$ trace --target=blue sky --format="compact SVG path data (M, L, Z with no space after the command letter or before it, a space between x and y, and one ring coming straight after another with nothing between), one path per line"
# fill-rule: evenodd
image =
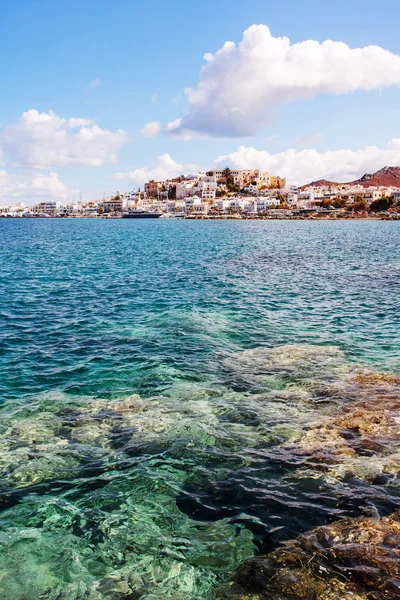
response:
M309 99L296 92L265 120L261 113L271 111L271 98L267 87L258 104L257 123L238 129L231 121L223 131L218 131L219 113L215 111L216 129L210 132L212 103L210 94L210 110L193 116L193 108L184 93L186 87L197 88L204 53L215 53L228 40L239 44L245 30L254 24L267 24L273 37L287 36L293 45L311 39L321 43L327 39L343 42L352 48L376 45L400 56L398 28L400 5L394 1L337 1L333 3L293 0L229 0L190 2L177 1L91 0L79 1L16 0L1 2L0 35L1 69L0 142L4 191L0 201L11 203L24 197L33 201L42 194L68 197L80 190L88 198L141 185L140 177L183 167L205 168L222 156L234 166L244 160L271 171L287 168L289 179L302 179L315 175L351 176L364 168L382 168L381 160L396 161L400 146L398 126L400 111L400 90L396 64L377 57L390 80L369 91L365 82L355 91L313 93ZM54 112L64 123L58 151L52 148L52 136L49 132L32 145L30 124L19 125L23 113L33 109L41 113ZM111 134L94 142L86 141L77 157L70 136L93 125ZM196 132L187 139L164 133L167 124L187 114ZM160 123L160 134L145 138L139 132L148 122ZM259 86L265 72L261 64L260 76L252 74L248 87L250 96ZM353 151L335 156L334 166L327 160L326 151ZM374 146L378 151L361 156L353 153ZM74 128L70 118L89 120ZM236 153L240 146L254 150L245 155ZM289 164L286 153L291 147L296 153ZM368 60L360 65L368 81ZM320 164L321 174L309 167L311 162ZM157 158L166 154L172 159L158 164ZM375 78L379 65L375 65L370 78ZM340 159L348 163L341 172ZM111 138L119 129L126 133ZM241 88L242 79L231 84ZM125 174L116 180L115 173ZM302 150L308 153L296 158Z

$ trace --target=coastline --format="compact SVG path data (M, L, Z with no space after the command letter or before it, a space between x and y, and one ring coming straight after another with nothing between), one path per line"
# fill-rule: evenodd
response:
M400 213L396 215L355 215L351 214L339 215L334 215L313 213L308 215L272 215L268 216L260 215L244 215L240 214L224 215L192 215L178 216L171 214L170 216L172 220L205 221L224 221L228 220L239 221L268 221L272 220L277 221L287 220L294 221L385 221L400 221ZM71 220L81 219L92 220L96 219L107 220L125 220L122 215L76 216L53 216L49 215L45 216L24 216L0 215L0 220L36 220L40 219L49 220ZM161 219L162 221L171 219ZM134 219L141 221L142 219Z

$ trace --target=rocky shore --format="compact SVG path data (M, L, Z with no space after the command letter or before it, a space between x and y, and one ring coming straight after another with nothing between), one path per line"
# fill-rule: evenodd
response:
M237 600L393 600L400 598L400 511L382 517L372 501L365 511L369 516L343 519L307 532L266 555L246 560L237 568L233 581L219 590L218 598ZM376 372L364 372L350 377L343 391L347 397L347 402L341 404L338 414L310 427L303 435L291 443L294 453L298 452L299 444L312 458L327 478L348 482L356 480L375 486L395 486L400 472L400 381L398 377Z
M242 563L238 568L233 582L220 589L217 598L237 600L397 600L400 596L400 512L395 512L389 517L360 518L346 519L314 530L303 535L266 556L249 559Z

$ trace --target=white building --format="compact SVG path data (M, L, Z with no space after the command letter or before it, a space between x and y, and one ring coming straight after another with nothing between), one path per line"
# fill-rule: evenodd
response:
M59 214L63 214L65 210L65 204L57 201L44 201L32 207L32 212L35 214L46 214L52 216Z
M110 199L103 200L102 204L105 212L121 212L126 208L127 204L127 199L120 195L113 198L108 198Z
M211 200L215 199L216 193L218 186L217 182L214 180L205 179L207 180L200 180L199 183L198 187L200 188L201 198Z
M192 196L194 197L189 197L185 198L185 212L188 214L207 214L209 210L210 206L208 202L203 201L203 199L197 196Z
M378 200L389 195L390 195L390 193L387 188L381 188L377 187L377 188L370 187L365 189L364 190L361 194L366 202L370 204L374 201Z
M195 194L195 190L194 190L196 183L196 181L186 181L186 180L176 184L176 199L180 200Z
M242 189L245 189L243 190L252 194L257 194L258 192L258 187L257 185L249 184Z
M200 174L196 177L192 176L176 184L176 199L182 199L195 195L205 199L211 200L215 198L215 194L218 188L218 186L215 177L202 174Z
M319 202L323 199L323 195L320 191L315 191L311 188L308 189L301 192L297 195L297 205L299 208L306 209L315 208L317 202Z
M226 211L230 208L231 204L231 200L226 198L216 198L213 202L213 207L217 208L219 212L220 211Z
M270 174L256 169L231 169L231 175L235 185L242 189L244 186L255 185L259 189L263 187L269 187L272 182ZM224 173L225 169L211 169L210 172L212 172L217 182L218 181L224 178Z
M257 198L256 201L257 212L260 213L265 212L271 207L275 207L280 205L280 200L276 198Z

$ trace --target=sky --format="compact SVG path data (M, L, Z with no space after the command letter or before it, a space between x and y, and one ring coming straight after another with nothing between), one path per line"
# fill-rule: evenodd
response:
M162 179L216 167L255 168L288 178L288 182L299 185L320 178L346 182L385 166L400 166L400 37L398 33L400 2L389 0L339 0L329 3L311 0L195 0L189 2L181 0L84 0L0 0L0 204L11 204L52 199L64 201L97 199L116 192L138 189L149 179Z

